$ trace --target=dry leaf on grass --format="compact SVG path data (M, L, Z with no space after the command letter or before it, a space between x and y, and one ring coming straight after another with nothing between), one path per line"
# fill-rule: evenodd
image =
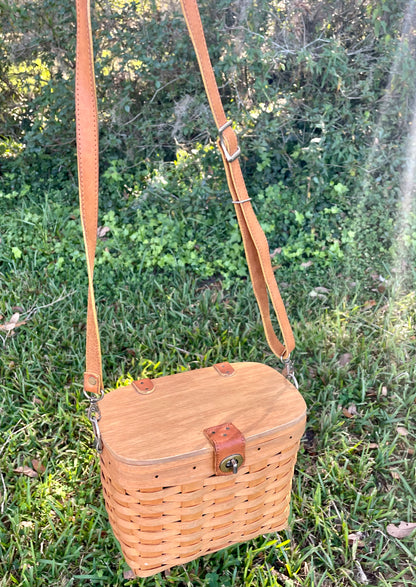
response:
M401 521L398 527L393 524L389 524L386 529L388 534L393 537L401 539L406 537L410 535L416 528L416 523L409 523Z
M34 470L31 468L27 466L21 466L23 467L19 467L13 470L16 473L25 475L31 478L35 478L38 477L38 473Z
M352 418L356 415L358 414L357 408L355 404L352 404L347 408L344 407L342 411L343 411L344 416L345 416L348 418Z
M397 480L398 479L400 479L400 475L397 471L391 470L390 472L392 477Z
M32 465L34 470L39 474L41 474L45 472L46 468L38 459L32 459Z
M131 570L125 570L123 574L125 580L135 579L135 575L133 571Z
M309 260L309 261L301 263L301 267L303 268L307 268L311 266L313 263L313 262Z
M379 444L374 442L369 442L371 443L365 444L363 443L355 445L354 448L356 451L361 452L362 452L366 449L377 449L379 448Z
M348 535L348 541L350 545L356 544L358 548L362 548L365 547L365 543L362 539L364 538L364 534L362 532L358 532L356 533L352 533Z
M12 315L12 316L10 320L4 324L0 324L0 331L7 332L9 332L18 327L26 323L26 321L19 321L20 314L17 312Z
M330 290L326 288L321 286L316 286L309 294L309 296L315 298L326 299L326 295Z
M365 573L362 568L361 563L360 565L359 561L355 561L357 571L356 574L356 579L358 583L363 584L367 584L370 582L369 581Z
M402 436L406 436L408 435L408 431L405 427L401 426L397 426L396 430L398 434Z
M314 298L318 298L325 299L326 297L326 296L322 294L318 294L315 290L312 290L309 294L310 297Z
M347 365L352 359L352 354L350 353L345 353L341 355L338 361L339 366L343 367Z
M34 523L30 521L23 521L21 522L20 522L19 526L25 528L25 527L29 528L33 527Z
M382 386L381 392L382 396L386 397L388 394L388 390L386 386Z

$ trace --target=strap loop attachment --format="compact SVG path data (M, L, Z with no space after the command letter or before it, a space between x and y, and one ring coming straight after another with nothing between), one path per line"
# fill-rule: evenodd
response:
M87 412L87 416L90 421L92 425L94 435L95 443L95 448L99 454L102 452L103 446L99 424L101 418L101 414L98 402L102 399L104 395L104 391L101 392L101 397L97 398L97 396L89 396L90 403ZM84 390L84 394L88 396Z
M296 377L294 369L294 365L293 362L290 357L290 352L286 358L285 359L282 355L281 357L281 361L282 361L284 365L283 374L288 380L292 380L293 383L297 390L298 388L299 390L299 384Z
M239 157L241 153L241 148L237 145L237 150L232 154L229 153L225 143L223 135L224 131L232 125L232 121L228 121L218 129L219 139L220 144L227 162L231 163Z

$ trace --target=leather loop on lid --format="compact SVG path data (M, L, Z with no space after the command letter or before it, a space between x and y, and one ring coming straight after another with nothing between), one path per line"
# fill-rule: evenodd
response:
M215 370L222 376L225 377L229 377L234 375L235 371L231 364L228 362L223 362L214 365Z
M141 393L139 394L145 395L149 394L153 392L155 388L153 380L147 378L145 379L137 380L132 382L132 385L136 392Z

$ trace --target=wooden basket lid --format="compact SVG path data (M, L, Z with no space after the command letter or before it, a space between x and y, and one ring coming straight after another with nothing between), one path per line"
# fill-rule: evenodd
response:
M101 418L99 425L103 441L106 447L117 460L133 465L154 465L178 459L185 459L210 452L211 446L204 434L204 429L231 421L243 434L247 442L271 436L305 418L306 406L300 393L285 377L271 367L263 364L251 362L232 363L233 376L222 376L214 366L153 379L154 389L149 395L138 393L132 385L116 389L105 395L99 403Z

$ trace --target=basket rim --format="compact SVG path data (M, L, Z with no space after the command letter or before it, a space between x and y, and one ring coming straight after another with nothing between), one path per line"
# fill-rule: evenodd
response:
M134 466L146 466L153 467L156 465L161 465L178 461L184 461L198 457L202 457L212 453L212 447L207 441L207 446L203 449L192 451L178 455L156 459L141 460L125 458L115 453L107 443L106 443L104 438L102 438L104 445L113 458L120 462ZM304 421L306 417L306 409L297 418L275 428L258 434L246 437L246 444L248 448L251 445L264 438L272 440L275 435Z

